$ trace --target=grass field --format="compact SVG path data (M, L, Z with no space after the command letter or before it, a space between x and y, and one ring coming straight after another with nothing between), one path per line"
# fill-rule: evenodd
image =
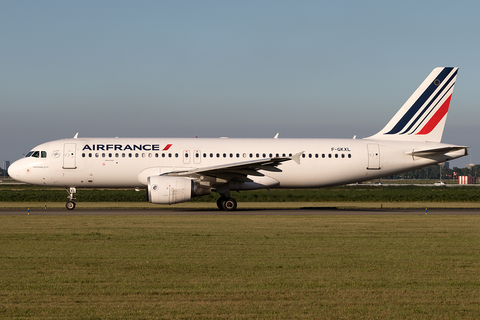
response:
M0 296L0 319L193 319L290 319L294 318L323 319L477 319L480 313L480 260L478 253L480 216L194 216L186 216L0 216Z

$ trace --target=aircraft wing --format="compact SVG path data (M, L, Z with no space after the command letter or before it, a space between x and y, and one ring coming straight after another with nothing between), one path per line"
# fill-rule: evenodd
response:
M264 174L258 171L282 172L283 171L277 167L283 162L292 160L299 164L300 164L300 157L304 152L302 151L290 157L283 157L267 158L221 165L194 169L185 171L177 171L166 173L163 175L197 178L201 176L206 176L223 179L224 180L235 180L243 182L251 182L252 180L247 177L248 175L255 176L264 176Z

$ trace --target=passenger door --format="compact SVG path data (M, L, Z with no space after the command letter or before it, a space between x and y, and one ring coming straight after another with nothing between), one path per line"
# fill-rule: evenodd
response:
M74 143L66 143L65 142L64 147L63 168L66 169L76 169L76 144Z

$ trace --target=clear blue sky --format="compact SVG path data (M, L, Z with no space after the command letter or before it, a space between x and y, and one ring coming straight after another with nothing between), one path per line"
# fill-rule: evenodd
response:
M456 66L460 68L442 142L471 146L470 155L450 165L462 167L471 162L480 163L479 123L480 61L480 1L124 1L0 1L0 161L14 161L36 145L51 140L73 137L78 131L80 137L221 137L272 137L280 131L280 137L345 138L370 136L383 127L435 66Z

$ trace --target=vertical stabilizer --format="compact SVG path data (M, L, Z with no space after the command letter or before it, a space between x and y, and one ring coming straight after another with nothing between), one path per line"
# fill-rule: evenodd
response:
M395 115L381 131L367 139L388 140L423 141L440 142L442 137L453 90L455 85L458 68L454 67L440 67L434 69Z

